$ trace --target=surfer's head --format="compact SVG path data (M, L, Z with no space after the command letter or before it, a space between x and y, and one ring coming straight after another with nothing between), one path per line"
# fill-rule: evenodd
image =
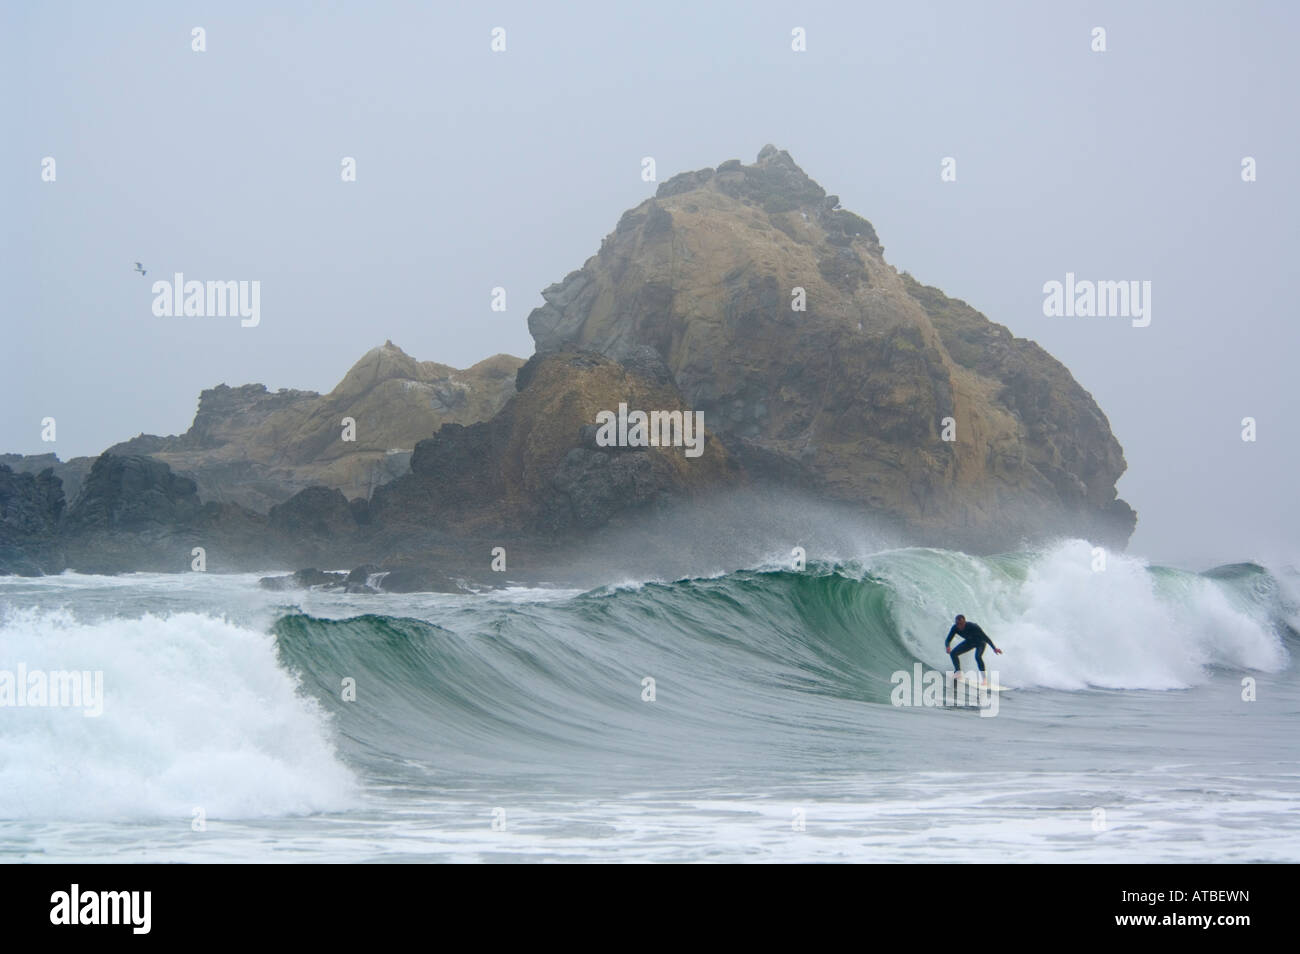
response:
M963 614L958 614L955 618L955 624L958 629L960 629L964 626L966 619Z

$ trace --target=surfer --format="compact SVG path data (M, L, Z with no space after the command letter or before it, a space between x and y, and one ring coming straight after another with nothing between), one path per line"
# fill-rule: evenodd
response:
M945 640L945 651L949 652L956 672L961 673L960 655L968 651L975 650L975 660L982 675L985 671L983 653L986 646L991 647L997 655L1002 653L979 625L971 621L967 621L964 615L958 614ZM962 641L950 651L949 646L954 637L961 635Z

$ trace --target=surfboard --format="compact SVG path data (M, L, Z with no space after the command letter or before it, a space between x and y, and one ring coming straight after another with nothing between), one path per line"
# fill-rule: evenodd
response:
M1010 691L1012 687L1007 686L1000 683L995 684L990 682L981 686L977 678L970 676L964 676L963 681L968 688L989 691L1003 692Z

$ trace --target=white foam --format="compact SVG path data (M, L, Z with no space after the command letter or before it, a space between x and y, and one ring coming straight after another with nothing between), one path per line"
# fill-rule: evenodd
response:
M266 817L346 808L356 804L357 783L333 751L327 718L314 701L299 694L294 678L279 665L273 636L198 612L84 623L66 611L14 610L0 622L0 669L85 670L103 672L103 715L93 719L72 708L0 708L0 818L155 818L169 815L188 828L195 807L209 818Z
M1287 665L1287 654L1262 605L1253 608L1232 597L1227 583L1179 571L1159 580L1142 559L1108 552L1104 570L1094 572L1091 543L1069 539L1030 557L1025 575L1001 568L999 562L949 552L936 560L936 550L894 555L873 569L901 590L892 607L912 650L933 666L948 668L941 641L957 611L980 624L1005 654L984 653L987 667L998 670L1003 683L1018 687L1149 689L1185 688L1208 680L1208 666L1277 672ZM967 669L975 667L972 655L962 658Z

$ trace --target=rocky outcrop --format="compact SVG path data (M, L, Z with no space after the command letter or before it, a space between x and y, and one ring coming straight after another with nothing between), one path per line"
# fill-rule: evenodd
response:
M670 550L701 544L689 534L730 533L750 512L710 521L724 501L758 501L757 535L797 499L901 532L897 539L988 552L1061 532L1123 546L1136 515L1114 492L1126 462L1105 416L1065 367L1036 345L887 264L872 223L844 209L783 152L768 146L752 166L735 161L674 177L623 218L586 265L547 289L528 321L538 352L526 362L498 354L465 371L413 360L390 342L365 354L329 395L251 386L205 390L192 427L177 437L138 436L88 464L32 457L0 469L0 571L186 569L196 547L205 551L208 570L356 566L348 577L312 570L264 584L277 587L325 586L350 590L464 589L508 579L538 578L582 547L589 568L645 543L650 525L669 527L658 544ZM608 445L597 415L630 411L703 414L704 434L698 457L677 446ZM80 485L65 513L57 466ZM510 552L507 576L487 567L502 546ZM355 441L342 440L345 417L355 422Z
M67 501L75 499L85 478L94 462L95 457L76 457L63 462L53 453L35 455L0 454L0 465L6 465L16 473L29 473L35 475L48 469L61 483L64 496Z
M38 575L63 571L66 565L56 538L65 502L61 483L50 467L37 474L17 473L6 465L0 465L0 574Z
M192 478L203 500L229 502L263 513L303 489L318 485L337 489L349 498L368 498L374 488L406 473L414 444L448 422L466 424L490 418L513 393L514 374L523 360L499 354L462 371L434 362L418 362L389 341L365 354L329 394L284 389L274 392L257 383L232 388L223 384L202 392L194 422L186 433L168 438L144 434L108 449L117 456L146 455L170 465L175 472ZM355 422L355 439L344 439L344 418Z
M141 456L119 456L107 453L97 459L67 515L65 531L73 534L112 531L121 533L163 531L193 523L203 509L194 481L174 474L166 464Z
M146 457L105 454L96 459L71 506L64 507L60 481L49 471L37 476L17 475L16 485L6 481L7 468L0 469L0 505L12 510L15 498L24 498L31 504L35 487L43 518L35 531L28 520L23 535L4 534L10 545L0 542L0 572L61 572L64 568L93 573L133 571L182 572L193 568L194 548L203 548L208 569L227 572L300 557L294 550L279 555L284 546L269 531L266 517L234 505L200 501L193 480L174 474L166 464Z
M622 362L595 353L566 351L534 356L518 373L518 393L489 421L464 427L450 423L415 448L409 474L377 490L368 508L371 521L384 531L406 524L464 538L518 533L557 537L597 529L633 514L739 480L739 474L721 444L706 437L699 457L687 457L682 447L601 447L595 442L593 426L600 411L616 413L621 402L631 409L685 411L687 406L661 361L650 351L634 353Z
M751 166L735 161L669 179L646 202L626 213L585 266L543 292L545 303L527 319L540 355L568 348L595 351L618 360L647 347L660 357L687 405L704 411L706 423L748 474L861 507L925 540L985 550L1052 533L1077 533L1123 545L1136 518L1114 491L1125 466L1121 450L1091 396L1046 351L889 267L875 229L806 176L786 152L768 146Z
M327 588L332 587L341 588L346 585L348 574L340 572L328 572L313 568L306 568L287 575L262 577L258 582L262 588L277 591L308 589L315 587Z

